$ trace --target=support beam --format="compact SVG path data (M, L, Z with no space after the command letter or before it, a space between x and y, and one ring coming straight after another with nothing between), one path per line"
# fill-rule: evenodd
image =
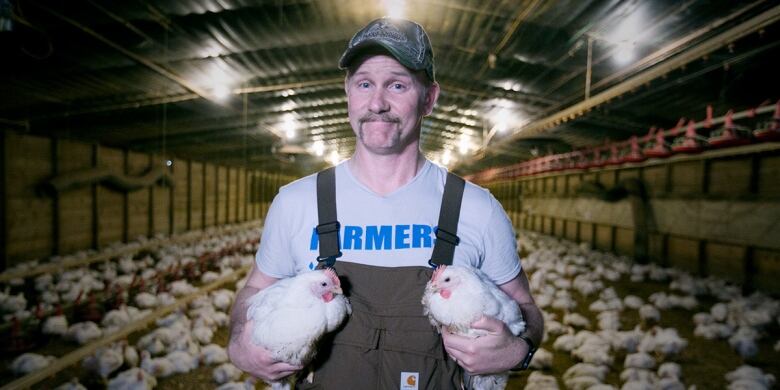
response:
M761 14L710 38L694 47L671 58L627 80L592 97L556 113L513 130L513 133L486 148L494 148L506 145L518 139L537 136L562 123L580 116L594 108L666 74L682 66L698 59L734 41L774 23L780 19L780 4ZM458 165L474 161L476 155L460 161Z
M203 89L191 82L149 59L133 52L105 37L93 30L51 8L37 2L31 0L30 3L98 40L140 64L141 64L199 96L223 106L221 103L216 102L211 93Z
M7 141L6 142L7 132L3 131L0 134L0 271L4 271L7 267L7 241L8 231L7 208L7 200L8 196L6 190L7 186L6 181L7 174L6 170L8 165L7 160L8 153L6 149Z

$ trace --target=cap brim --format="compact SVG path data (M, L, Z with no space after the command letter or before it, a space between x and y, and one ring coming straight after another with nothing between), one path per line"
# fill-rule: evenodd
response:
M390 44L381 40L366 40L350 48L343 54L339 62L339 68L344 69L348 68L352 61L364 51L373 47L378 47L383 49L386 51L407 68L415 70L425 70L425 68L416 68L411 62L406 59Z

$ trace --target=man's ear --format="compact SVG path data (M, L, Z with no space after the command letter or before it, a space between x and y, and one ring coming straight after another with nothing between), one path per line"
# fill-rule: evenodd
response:
M424 116L431 115L432 111L439 96L440 91L440 87L437 82L433 82L429 87L425 98L424 107Z

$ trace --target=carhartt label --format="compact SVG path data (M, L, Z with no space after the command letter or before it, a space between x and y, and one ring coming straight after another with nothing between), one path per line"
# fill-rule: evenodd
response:
M418 372L401 372L401 379L400 390L418 390L418 386L419 374Z

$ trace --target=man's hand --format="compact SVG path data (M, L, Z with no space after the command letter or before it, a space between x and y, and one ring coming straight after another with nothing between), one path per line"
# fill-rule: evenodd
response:
M486 335L475 338L471 338L450 333L447 329L442 329L442 336L445 348L451 357L470 374L491 374L506 371L515 366L524 359L528 351L528 345L513 335L503 322L491 317L484 316L470 325L473 329L485 331Z
M228 347L228 354L231 361L236 367L246 372L254 377L267 381L277 381L293 374L304 367L298 366L274 360L269 351L261 347L255 345L251 340L251 330L253 325L253 321L248 321L243 324L243 329L238 337L231 337Z

